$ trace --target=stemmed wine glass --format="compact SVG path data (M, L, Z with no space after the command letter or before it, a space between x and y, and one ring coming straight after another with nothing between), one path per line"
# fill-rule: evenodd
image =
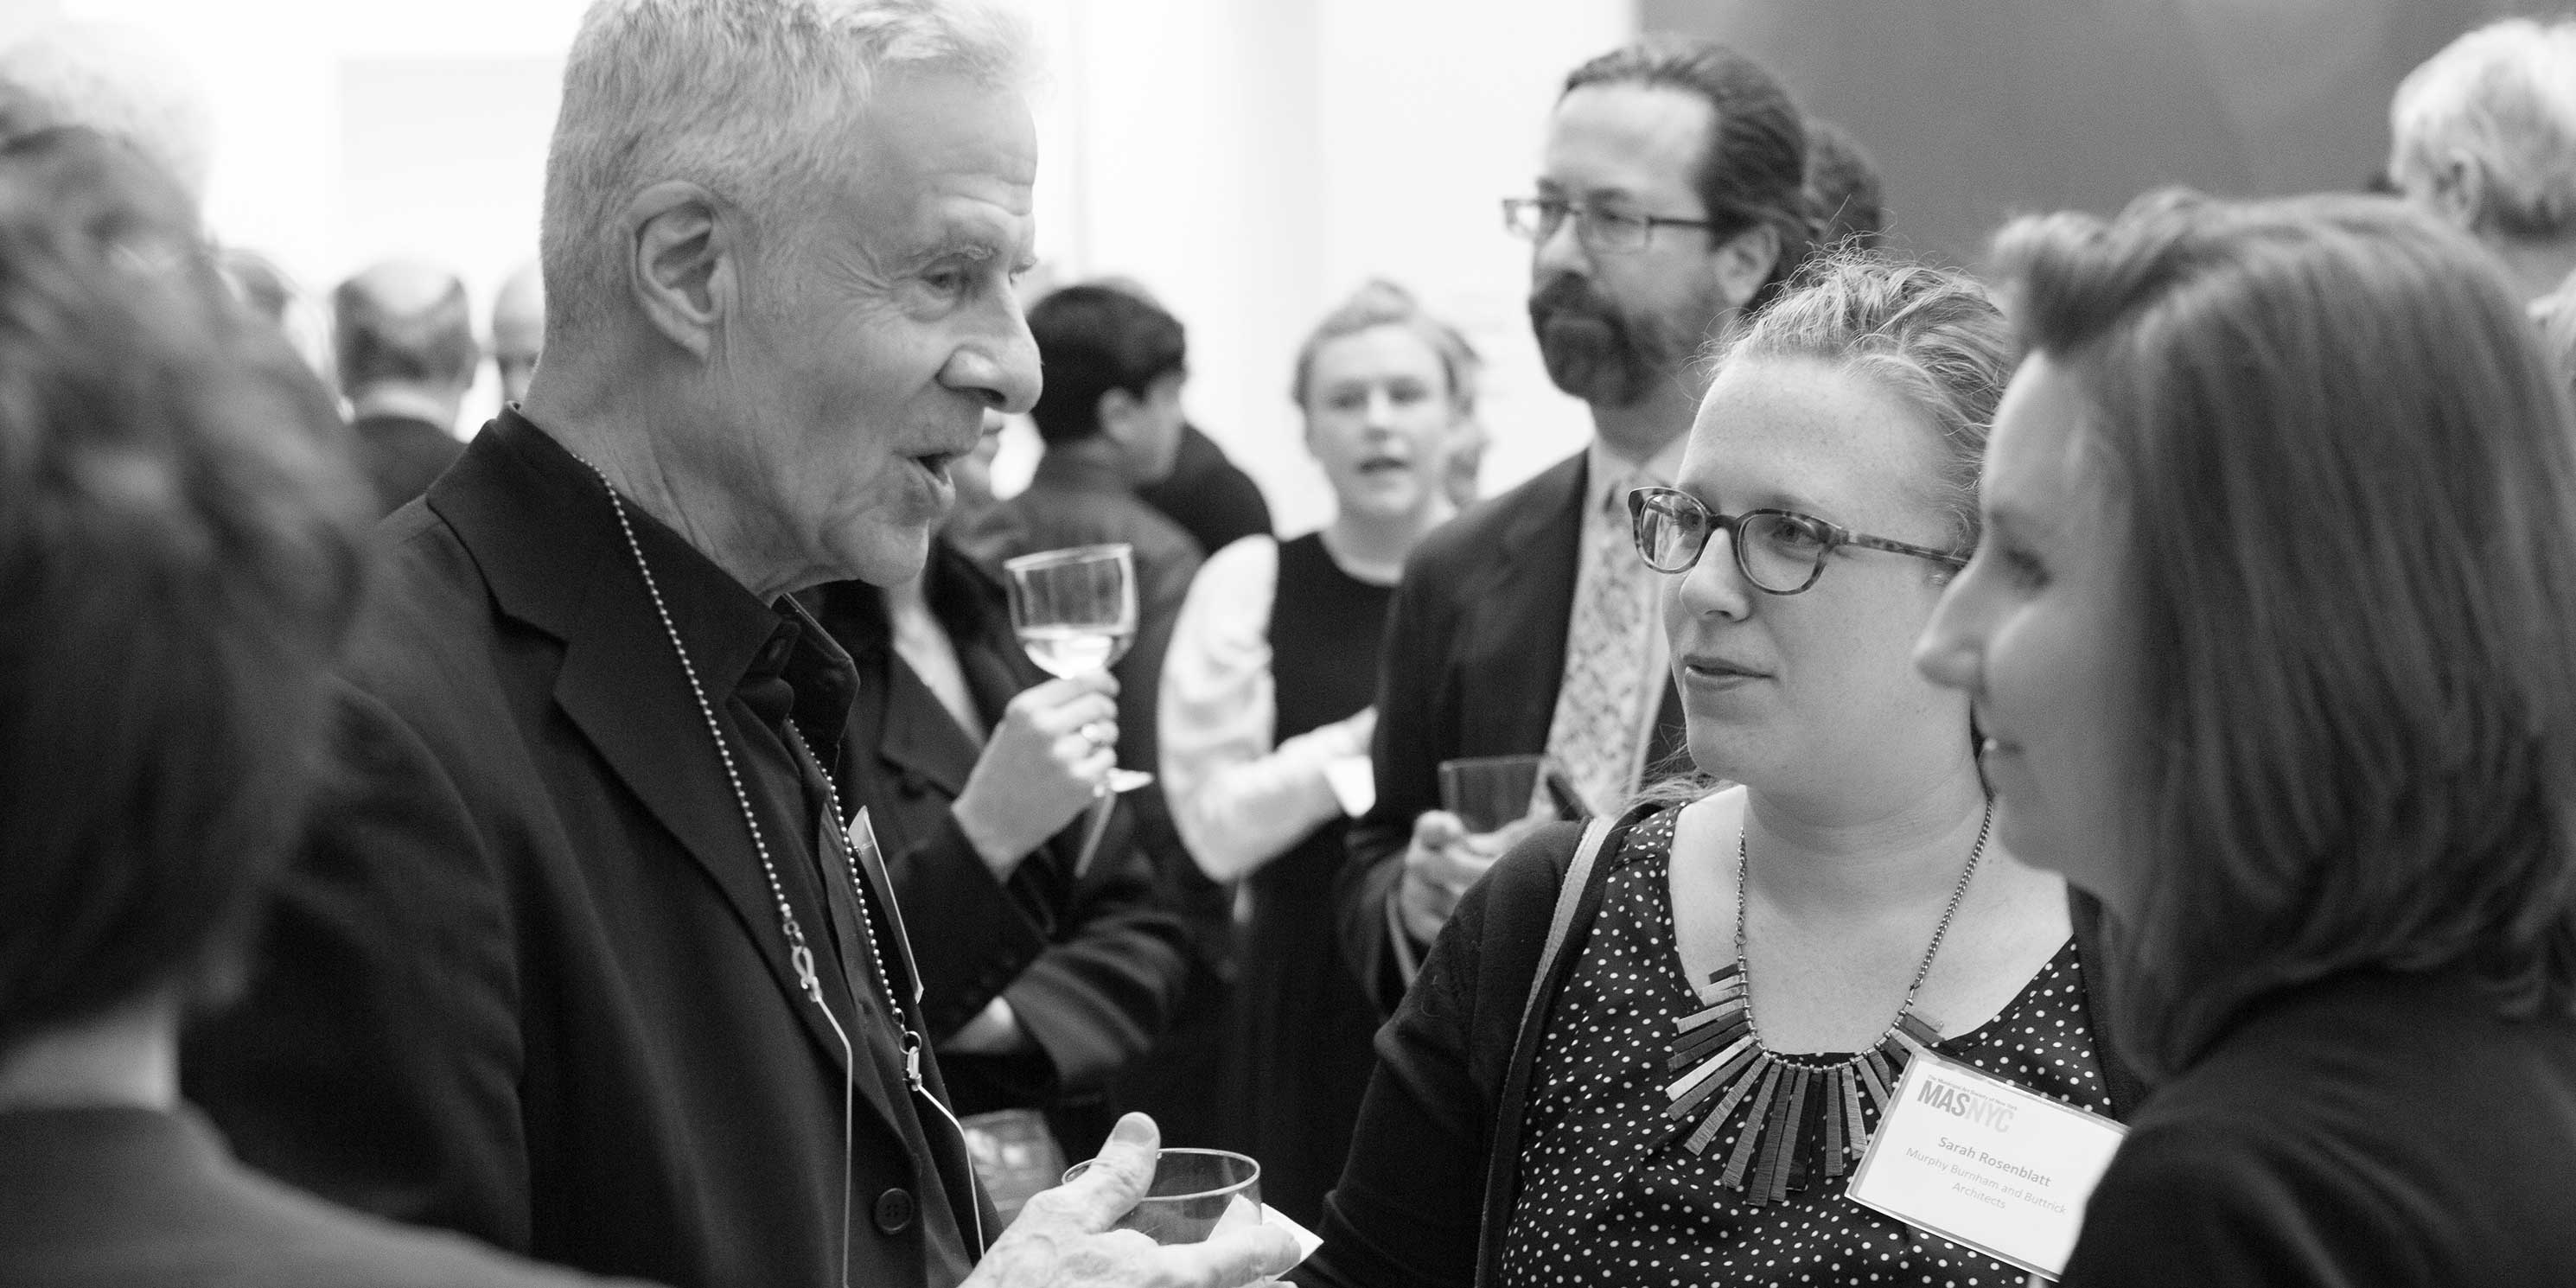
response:
M1037 666L1063 679L1104 669L1118 662L1131 646L1138 622L1138 605L1131 545L1112 543L1033 553L1004 562L1013 628L1022 645ZM1150 773L1114 768L1096 791L1100 797L1145 786L1154 780Z

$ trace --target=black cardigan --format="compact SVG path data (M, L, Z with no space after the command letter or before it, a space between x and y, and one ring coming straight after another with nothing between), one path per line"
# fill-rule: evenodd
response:
M1494 1282L1504 1227L1517 1197L1521 1129L1543 1022L1518 1031L1560 890L1581 835L1579 826L1559 823L1525 838L1462 898L1399 1010L1376 1038L1379 1059L1340 1186L1327 1199L1320 1250L1290 1275L1295 1283L1336 1288L1453 1288ZM1627 833L1651 810L1641 806L1622 818L1607 840L1535 1012L1545 1016L1577 964ZM2143 1092L2140 1082L2106 1045L2103 1000L2087 985L2095 1048L2116 1118L2127 1118ZM2100 903L2070 887L2070 915L2088 981L2101 976Z

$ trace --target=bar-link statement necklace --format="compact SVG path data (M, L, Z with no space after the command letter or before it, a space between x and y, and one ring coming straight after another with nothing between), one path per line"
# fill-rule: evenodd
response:
M1907 1060L1942 1040L1938 1032L1912 1008L1981 859L1991 825L1993 804L1989 798L1974 847L1892 1021L1869 1049L1840 1061L1824 1062L1774 1054L1763 1045L1752 1007L1746 948L1747 850L1739 831L1735 962L1710 974L1710 1006L1674 1021L1678 1032L1669 1051L1668 1073L1690 1070L1665 1088L1672 1132L1714 1096L1717 1104L1683 1142L1694 1155L1704 1154L1740 1106L1750 1103L1720 1182L1743 1193L1748 1206L1782 1202L1814 1172L1803 1155L1811 1138L1822 1143L1824 1175L1839 1176L1866 1149L1872 1129L1864 1115L1863 1095L1876 1115L1883 1115Z
M621 531L717 751L741 817L775 903L790 963L802 992L822 1016L843 1050L845 1075L843 1104L841 1283L847 1288L854 1182L851 1157L855 1146L855 1047L846 1029L825 1001L813 952L785 893L728 742L647 561L621 495L598 466L574 454L599 479L608 494ZM894 989L868 908L871 895L856 858L856 842L847 833L838 838L871 963L902 1037L907 1086L965 1137L955 1117L926 1087L921 1070L925 1042ZM825 774L823 781L834 829L859 826L859 822L845 823L836 789ZM796 753L820 767L791 719L786 728ZM979 1205L970 1204L978 1251L984 1246ZM890 911L893 924L900 926L900 913Z

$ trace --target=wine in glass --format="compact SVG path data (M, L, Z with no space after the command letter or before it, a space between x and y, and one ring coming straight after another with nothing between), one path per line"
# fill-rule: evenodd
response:
M1040 552L1007 560L1004 565L1014 632L1033 661L1051 674L1066 678L1107 669L1125 656L1137 629L1138 604L1131 546L1123 542ZM1153 782L1151 773L1113 769L1102 790L1124 792Z

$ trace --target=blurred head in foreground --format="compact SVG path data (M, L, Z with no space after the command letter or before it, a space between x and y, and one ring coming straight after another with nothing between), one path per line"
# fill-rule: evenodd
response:
M203 199L212 155L211 114L199 80L149 33L129 26L66 21L44 26L32 35L0 51L0 140L55 128L86 128L133 147L172 181L192 206Z
M97 1098L149 1100L174 1094L169 1055L180 1013L236 973L240 942L266 876L292 842L325 744L325 675L361 588L363 498L336 452L339 421L322 389L270 326L240 305L202 254L184 194L132 149L87 130L50 130L0 150L0 622L0 861L0 1100L82 1098L80 1088L29 1086L56 1069L99 1066L61 1057L83 1043L148 1053Z
M1974 699L2003 843L2100 895L2127 927L2111 1012L2126 1050L2152 1072L2186 1067L2257 998L2349 970L2467 971L2511 1014L2566 1008L2576 986L2576 581L2576 451L2567 394L2510 291L2470 240L2406 204L2360 196L2227 204L2170 194L2143 199L2115 222L2070 213L2018 222L2001 234L1998 259L2029 354L2000 408L1983 478L1986 535L1922 641L1920 663Z

